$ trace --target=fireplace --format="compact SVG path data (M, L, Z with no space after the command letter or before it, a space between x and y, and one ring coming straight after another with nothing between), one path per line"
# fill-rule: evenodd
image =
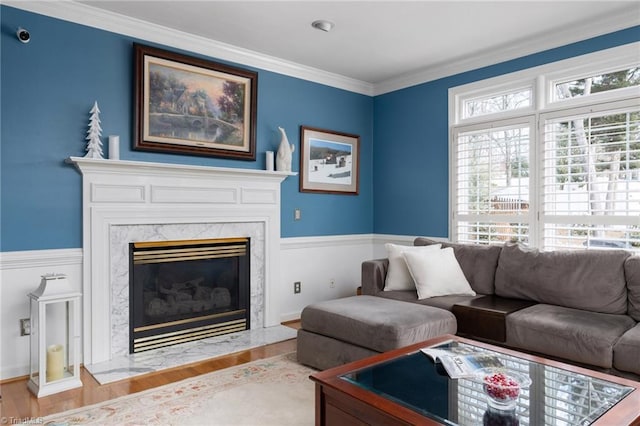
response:
M244 330L250 328L250 238L220 238L200 240L135 242L129 244L129 313L129 354Z
M230 238L237 236L250 237L251 247L250 329L258 329L279 324L280 296L276 286L280 278L280 204L281 182L293 173L285 172L267 172L259 170L117 160L105 160L71 157L67 161L76 166L83 176L83 360L86 365L93 365L129 355L130 327L130 312L129 241L182 241L190 239Z

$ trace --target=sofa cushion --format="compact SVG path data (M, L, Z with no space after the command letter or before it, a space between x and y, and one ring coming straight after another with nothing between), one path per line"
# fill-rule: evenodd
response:
M627 258L624 265L625 275L628 292L628 314L637 321L640 321L640 255L635 255Z
M544 304L539 304L509 314L506 318L507 345L519 348L605 368L611 368L613 363L613 347L621 336L635 325L635 321L627 315L606 314Z
M451 247L454 249L454 253L463 271L465 276L472 288L476 293L489 294L494 294L494 286L495 274L499 256L501 251L501 246L487 245L463 244L436 241L427 238L419 237L414 240L414 245L421 246L435 244L442 244L442 248Z
M305 307L301 314L301 328L307 331L330 337L380 352L383 352L415 343L445 334L456 334L456 320L452 313L445 310L422 305L403 302L375 296L354 296L316 303Z
M640 374L640 324L636 324L636 326L626 332L618 341L614 347L613 364L616 369L622 371L632 372L636 374Z
M296 346L297 344L297 360L301 363L320 370L331 368L378 354L379 352L318 334L299 329L297 333Z
M427 246L405 246L388 243L385 246L389 263L388 270L385 281L384 291L397 290L412 290L416 288L414 281L407 266L403 253L408 251L431 252L438 252L442 246L438 244Z
M630 254L623 250L601 251L565 251L543 252L533 249L525 249L516 244L504 244L499 259L495 279L495 294L502 297L523 299L596 312L615 314L623 314L627 312L627 291L624 272L624 263Z
M406 251L402 253L414 282L419 299L431 298L432 297L450 295L466 295L475 296L476 294L471 288L455 256L452 248L445 248L441 250L419 251ZM426 246L429 247L435 247L438 245Z

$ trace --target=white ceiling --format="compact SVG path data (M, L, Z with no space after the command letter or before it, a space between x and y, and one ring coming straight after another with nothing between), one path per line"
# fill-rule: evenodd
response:
M640 24L640 0L628 1L559 0L535 1L504 0L438 1L274 1L208 0L192 1L146 0L126 1L110 0L44 1L9 1L9 5L135 36L155 35L164 30L163 38L143 38L206 54L221 52L217 57L274 70L285 69L290 75L315 74L316 81L345 79L357 91L379 93L514 58ZM311 23L319 18L335 22L333 30L327 33L312 28ZM174 30L173 38L167 29Z
M88 1L89 5L283 59L371 83L378 83L393 78L489 51L547 36L551 33L590 23L592 35L599 35L598 21L605 17L631 13L640 23L640 2L617 1L313 1ZM319 18L335 22L335 28L328 33L313 29L310 24Z

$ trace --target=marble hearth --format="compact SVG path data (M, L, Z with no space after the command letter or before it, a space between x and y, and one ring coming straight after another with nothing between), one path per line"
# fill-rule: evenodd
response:
M85 367L100 384L104 384L149 373L192 363L285 340L296 338L296 329L280 325L275 326L259 328L205 339L138 353L114 357L110 360L92 364L85 364Z
M280 184L291 173L113 160L101 160L72 157L68 161L76 166L83 176L83 360L86 365L100 365L101 372L122 369L121 364L134 362L134 356L128 354L128 320L129 275L128 243L134 241L158 241L212 238L251 237L251 330L244 332L250 341L252 331L259 341L272 339L271 335L295 335L285 330L278 331L278 300L275 286L279 276L280 222ZM197 352L211 342L194 342L193 349L181 348ZM135 354L140 360L154 358L150 355ZM147 371L144 362L137 369ZM175 357L191 363L188 357Z

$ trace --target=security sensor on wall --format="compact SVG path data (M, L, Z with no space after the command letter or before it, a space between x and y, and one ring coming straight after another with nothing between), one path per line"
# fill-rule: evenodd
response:
M311 26L316 29L326 32L330 32L334 26L335 24L332 22L325 20L317 20L313 22L312 22Z
M29 31L21 27L19 27L16 33L18 39L23 43L28 43L31 39Z

